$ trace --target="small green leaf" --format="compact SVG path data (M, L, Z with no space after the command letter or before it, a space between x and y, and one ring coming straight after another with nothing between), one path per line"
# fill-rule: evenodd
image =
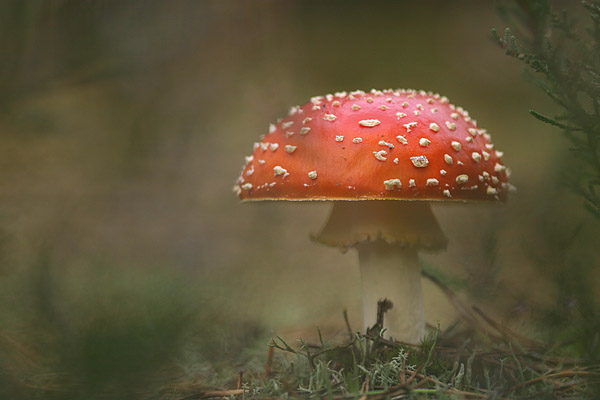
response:
M552 119L541 114L540 114L533 110L529 110L529 112L532 116L541 121L548 124L556 126L562 129L568 130L572 130L571 128Z

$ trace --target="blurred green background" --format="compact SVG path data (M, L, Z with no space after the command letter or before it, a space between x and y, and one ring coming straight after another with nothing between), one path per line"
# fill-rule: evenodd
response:
M209 385L216 376L263 363L267 341L273 331L293 339L310 334L316 323L328 334L344 328L341 310L347 305L353 327L361 324L357 255L313 244L308 237L325 222L328 204L240 204L231 191L245 157L268 124L315 95L354 89L416 88L438 92L464 108L490 133L512 171L512 183L519 189L506 206L482 204L435 205L435 211L451 242L447 253L423 256L423 262L453 278L462 297L518 330L537 337L563 332L580 311L572 296L579 291L596 296L598 227L582 210L581 201L568 188L570 158L567 143L558 132L528 116L529 108L551 115L555 110L541 91L523 80L521 65L503 54L490 39L490 28L505 28L491 1L198 1L3 0L0 4L0 391L6 398L167 398L187 385ZM457 316L440 292L425 280L427 322L446 326Z

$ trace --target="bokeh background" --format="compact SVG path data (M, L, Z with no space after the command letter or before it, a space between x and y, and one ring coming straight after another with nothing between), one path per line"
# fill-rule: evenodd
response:
M222 377L263 363L269 337L275 332L292 339L313 334L317 324L329 335L345 328L341 313L347 306L351 323L358 328L361 322L357 254L345 253L310 242L309 234L318 230L327 218L328 204L241 204L231 191L246 156L270 123L315 95L354 89L415 88L436 91L465 108L490 133L512 171L512 182L518 189L507 205L472 204L436 205L434 210L451 242L447 253L422 256L424 265L438 272L467 303L475 304L517 331L540 338L565 331L580 311L572 293L596 293L598 226L582 209L581 200L568 189L571 160L567 141L555 130L530 117L529 108L551 115L557 110L542 92L524 79L520 63L508 57L490 40L490 28L504 29L493 2L477 1L179 1L4 0L0 4L0 391L11 398L150 398L175 395L180 385L212 385ZM457 314L438 289L425 279L427 321L446 327Z

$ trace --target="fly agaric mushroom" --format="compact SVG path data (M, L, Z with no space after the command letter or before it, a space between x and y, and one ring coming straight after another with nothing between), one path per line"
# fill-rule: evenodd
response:
M292 107L288 115L277 123L270 125L269 132L255 145L253 154L247 158L235 190L241 200L333 201L333 207L327 223L314 239L320 243L345 249L353 247L358 250L361 280L364 329L376 324L377 301L383 298L390 299L394 306L386 314L384 325L387 335L404 342L417 343L424 337L425 327L418 250L445 250L447 240L431 210L429 201L505 201L510 187L507 178L507 170L500 160L502 153L495 150L489 134L478 126L465 110L450 104L447 98L430 92L410 90L373 90L369 93L361 91L314 97L305 105Z

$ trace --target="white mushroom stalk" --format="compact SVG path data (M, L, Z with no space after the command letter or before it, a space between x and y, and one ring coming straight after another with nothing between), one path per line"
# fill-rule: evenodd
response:
M322 231L314 238L319 242L344 249L351 247L358 249L363 310L363 331L373 327L377 321L377 302L385 298L393 302L393 307L385 313L383 327L385 331L384 336L406 343L419 344L425 335L425 324L422 292L421 287L421 272L418 259L418 250L435 250L444 249L447 242L431 210L429 203L425 201L337 201L334 205L329 219Z
M421 273L419 265L417 250L411 247L402 247L389 245L381 241L372 243L360 244L356 246L359 256L363 317L363 332L374 326L377 321L377 305L379 300L386 298L392 302L393 307L385 312L384 319L384 336L412 344L418 344L425 335L425 325L423 301L421 286Z

